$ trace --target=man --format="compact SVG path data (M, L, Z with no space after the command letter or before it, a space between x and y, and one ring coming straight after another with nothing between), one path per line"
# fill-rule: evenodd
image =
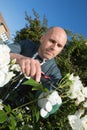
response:
M27 40L25 40L19 43L15 44L12 44L8 46L11 48L11 59L12 59L16 58L16 62L21 66L22 72L28 76L32 77L38 82L40 81L41 77L41 73L43 72L50 77L53 82L54 85L56 85L61 77L61 75L60 71L57 66L54 60L55 57L61 52L65 45L67 41L67 36L65 30L60 27L50 27L47 32L41 37L40 42L41 43L39 47L35 46L37 45Z

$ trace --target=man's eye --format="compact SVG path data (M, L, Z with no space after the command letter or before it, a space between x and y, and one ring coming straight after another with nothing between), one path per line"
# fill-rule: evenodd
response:
M52 39L48 40L53 43L56 43L56 41Z
M62 48L62 45L61 44L57 44L57 46Z

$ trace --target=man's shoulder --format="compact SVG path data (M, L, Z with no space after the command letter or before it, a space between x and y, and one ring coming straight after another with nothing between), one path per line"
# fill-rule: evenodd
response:
M29 45L34 45L36 44L32 41L28 39L24 40L22 40L18 43L21 45L24 44L24 45L28 44Z
M31 49L38 48L37 44L32 41L27 39L28 40L23 40L19 42L19 43L23 50L24 49L26 48L27 49Z

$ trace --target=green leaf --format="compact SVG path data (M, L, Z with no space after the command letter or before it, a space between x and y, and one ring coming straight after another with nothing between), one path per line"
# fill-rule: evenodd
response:
M36 121L37 123L40 117L39 111L37 111L35 117L36 115Z
M7 119L7 114L4 112L6 111L0 110L0 123L4 123Z
M9 126L10 130L14 130L17 124L16 121L15 117L11 114L10 115L10 125Z
M43 90L44 89L43 85L37 82L31 78L30 79L24 82L23 81L23 85L28 85L32 86L32 90Z
M4 105L5 111L10 112L11 111L11 107L8 103L8 105Z

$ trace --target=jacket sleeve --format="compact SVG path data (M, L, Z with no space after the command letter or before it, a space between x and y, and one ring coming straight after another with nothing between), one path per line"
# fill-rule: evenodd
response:
M18 44L10 44L8 45L10 49L10 52L20 54L21 52L21 48L20 44L16 43Z
M34 43L28 40L23 40L18 43L10 44L8 46L10 47L11 51L11 52L24 55L24 56L31 57L33 52L32 52L34 47Z

